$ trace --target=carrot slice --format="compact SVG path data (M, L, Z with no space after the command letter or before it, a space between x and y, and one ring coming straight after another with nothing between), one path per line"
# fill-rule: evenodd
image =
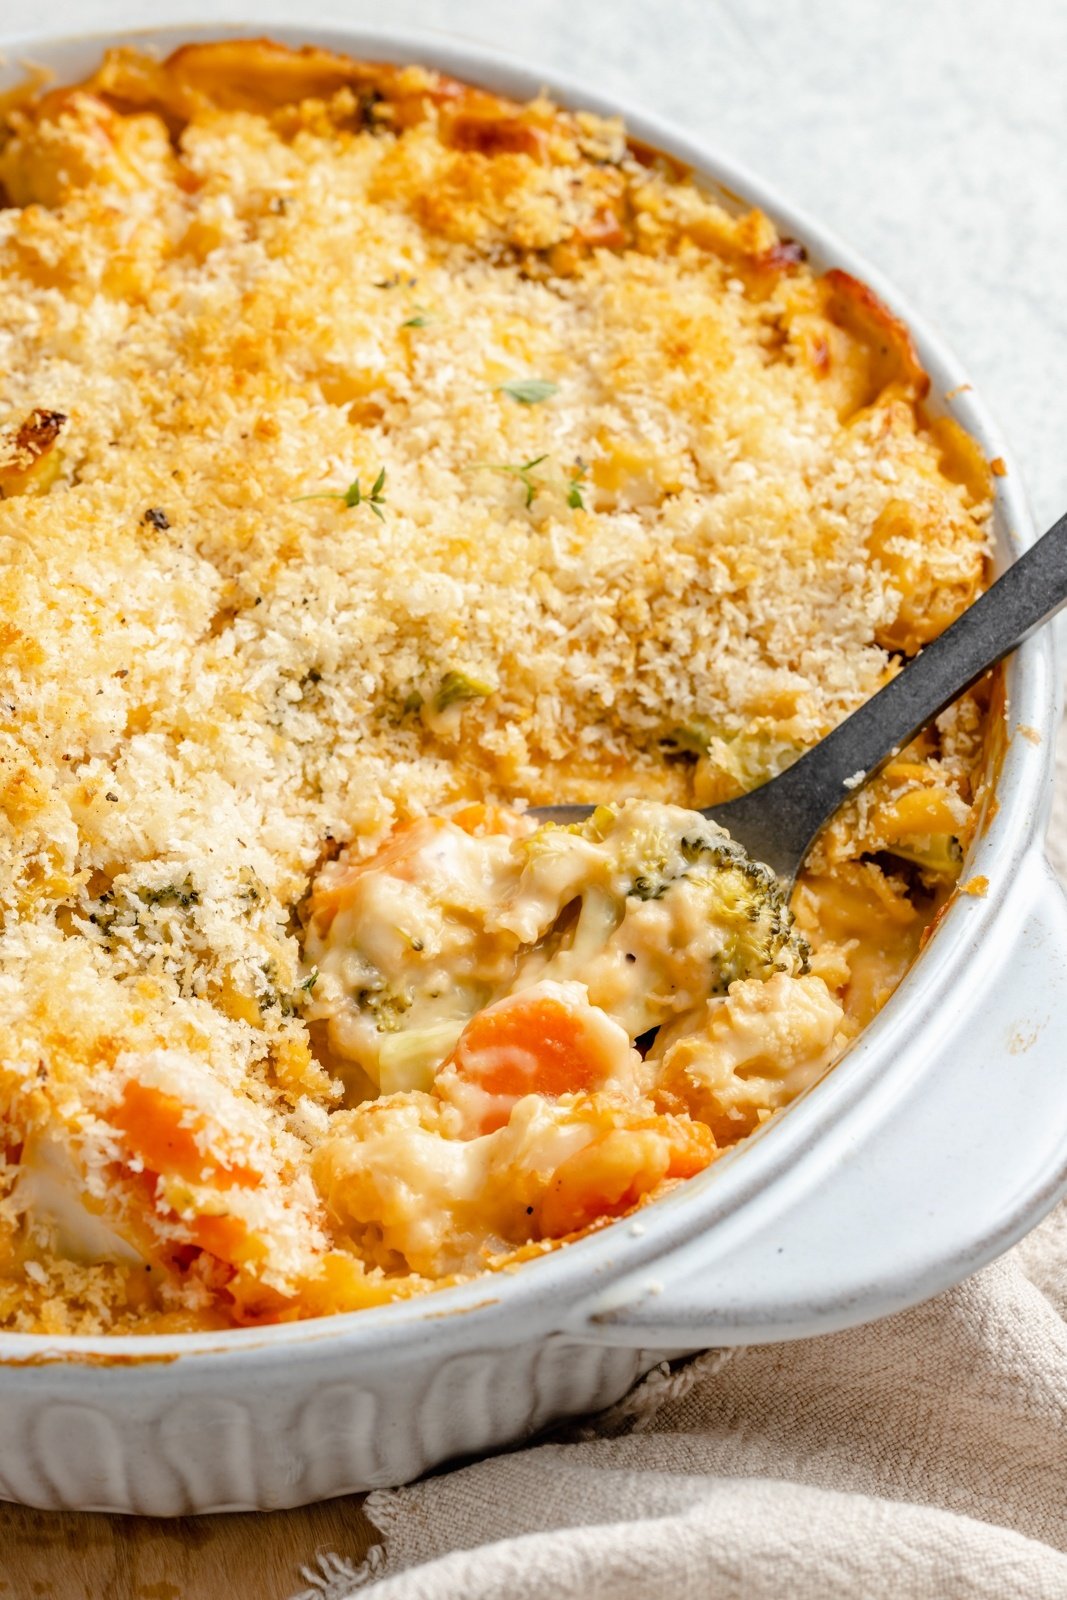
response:
M227 1214L197 1216L189 1225L191 1233L200 1247L220 1259L235 1265L260 1258L265 1253L262 1242L251 1235L243 1219Z
M490 1095L514 1101L531 1092L551 1097L594 1089L602 1083L608 1066L602 1041L593 1034L590 1017L554 996L520 994L478 1013L463 1031L449 1062L460 1076Z
M517 838L530 830L532 826L523 815L508 808L489 802L474 802L451 814L448 821L470 835L505 835Z
M262 1175L245 1164L221 1162L201 1148L196 1135L205 1125L203 1119L190 1123L186 1120L188 1108L178 1097L131 1079L125 1086L122 1100L113 1117L114 1124L123 1134L132 1152L153 1172L181 1178L192 1183L210 1182L220 1188L257 1186Z
M404 881L414 881L420 876L420 853L437 836L453 827L474 838L495 835L519 837L532 831L532 825L518 812L490 802L473 802L447 817L433 815L398 824L374 854L363 859L350 849L343 852L334 865L323 870L313 888L309 911L321 934L326 933L333 918L349 904L355 885L370 871L382 871Z
M711 1130L703 1124L684 1119L661 1116L630 1128L611 1129L568 1157L556 1170L541 1200L538 1219L542 1237L555 1238L582 1231L601 1219L625 1214L667 1180L691 1177L712 1162L718 1151Z
M410 881L417 876L417 856L433 836L449 826L445 818L432 816L397 825L373 855L363 858L348 849L339 857L335 866L321 873L314 886L310 903L310 915L324 935L335 916L349 904L355 884L369 871L386 871L398 878Z

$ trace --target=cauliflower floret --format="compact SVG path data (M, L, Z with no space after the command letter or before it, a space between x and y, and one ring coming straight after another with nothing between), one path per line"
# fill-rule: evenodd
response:
M658 1101L674 1110L683 1109L710 1127L719 1145L730 1145L748 1134L774 1111L788 1104L824 1073L844 1047L843 1010L820 978L778 974L765 981L750 978L733 984L726 998L708 1000L701 1015L685 1018L658 1038L651 1056L660 1067Z
M717 1150L709 1130L683 1117L657 1114L648 1102L636 1103L611 1091L549 1099L533 1093L516 1102L505 1124L491 1132L464 1139L462 1114L436 1097L416 1092L365 1104L333 1117L331 1132L312 1157L315 1179L336 1232L349 1240L363 1258L392 1272L414 1271L432 1279L484 1270L494 1256L535 1241L574 1234L603 1218L619 1216L670 1182L692 1175L713 1160Z

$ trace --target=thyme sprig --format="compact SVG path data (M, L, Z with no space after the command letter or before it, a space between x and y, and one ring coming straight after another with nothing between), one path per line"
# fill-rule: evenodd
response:
M316 500L339 500L347 509L366 503L379 520L384 521L384 513L382 507L386 504L383 492L386 476L386 469L382 467L369 491L362 491L358 475L345 491L324 491L293 497L291 503L297 503Z
M487 471L519 478L525 489L525 504L527 508L531 506L541 486L537 482L531 475L533 470L549 457L544 453L522 464L510 463L477 463L466 470L471 471Z
M579 455L575 462L575 469L569 481L566 502L571 509L585 509L582 485L588 473L588 466Z
M558 385L550 380L534 378L514 380L498 385L498 392L503 393L518 404L530 406L540 403L554 396L558 391Z

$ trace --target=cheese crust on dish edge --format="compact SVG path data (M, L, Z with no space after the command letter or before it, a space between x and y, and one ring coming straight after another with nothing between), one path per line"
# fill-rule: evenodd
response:
M79 87L28 86L0 101L0 1327L54 1333L204 1329L347 1311L524 1261L655 1198L758 1128L824 1072L894 990L952 889L982 806L989 687L967 694L842 811L815 846L788 911L769 877L693 813L771 778L858 706L981 592L986 571L992 473L972 439L922 406L928 385L907 332L866 287L839 270L817 273L760 212L734 213L610 119L502 99L431 72L243 41L184 47L164 62L118 49ZM524 807L570 800L604 802L582 829L535 829Z

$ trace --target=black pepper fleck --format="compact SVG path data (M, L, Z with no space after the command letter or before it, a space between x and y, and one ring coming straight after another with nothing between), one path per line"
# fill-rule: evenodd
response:
M171 525L165 512L161 508L153 507L145 511L142 521L151 525L160 531L168 530Z

